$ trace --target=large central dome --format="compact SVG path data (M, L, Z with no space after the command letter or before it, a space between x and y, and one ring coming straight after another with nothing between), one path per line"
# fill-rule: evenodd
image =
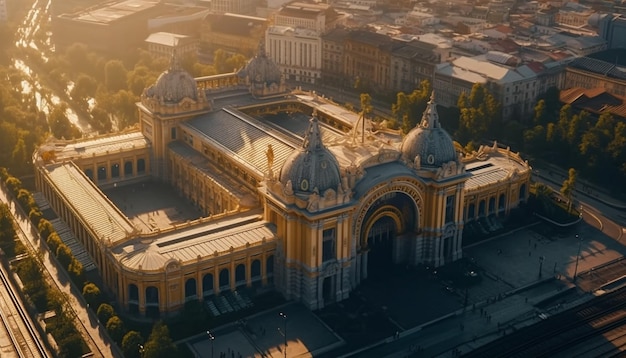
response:
M433 93L420 123L407 134L402 143L401 151L404 158L409 161L416 164L418 160L421 167L432 168L437 168L451 161L457 161L458 157L452 140L448 133L441 127L436 109L436 105Z
M281 169L279 177L280 182L285 185L290 181L294 192L298 193L312 193L316 191L321 194L330 189L337 190L340 183L340 174L338 162L331 152L322 143L318 121L314 114L310 121L309 127L306 133L302 147L294 151L286 160Z
M176 104L180 103L183 99L188 98L194 101L198 101L198 91L195 79L186 71L181 67L174 52L171 62L170 68L161 74L154 85L148 88L145 93L147 97L154 98L163 103Z

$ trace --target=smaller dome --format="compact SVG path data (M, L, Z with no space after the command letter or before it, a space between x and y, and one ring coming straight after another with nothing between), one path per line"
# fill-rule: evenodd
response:
M281 169L279 177L280 182L285 186L290 180L294 192L299 193L312 193L316 191L321 194L330 189L337 190L341 180L338 162L334 156L323 144L321 138L318 120L315 115L310 119L310 124L305 136L302 147L294 151L286 160Z
M457 153L452 140L448 133L441 127L436 109L436 105L433 93L422 118L421 122L406 135L402 143L401 150L403 157L410 162L415 162L419 155L419 166L429 168L436 168L451 161L458 161Z
M251 59L237 74L241 77L248 77L249 83L254 83L270 85L274 83L276 84L280 84L282 75L280 69L277 64L266 55L264 46L261 42L259 46L259 50L256 56Z
M146 90L145 95L166 103L177 104L184 99L188 98L198 102L198 91L195 79L186 71L179 64L174 51L172 55L172 59L170 64L170 68L161 74L155 83Z

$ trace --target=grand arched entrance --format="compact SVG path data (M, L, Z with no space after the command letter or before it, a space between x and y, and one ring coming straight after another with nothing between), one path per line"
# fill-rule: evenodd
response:
M415 243L419 225L419 214L414 199L406 193L398 191L393 191L379 196L368 209L361 226L360 235L360 258L361 262L360 269L361 273L360 280L368 278L376 280L383 279L400 267L404 267L414 261Z
M371 278L382 278L385 274L393 265L393 241L396 237L398 230L396 226L396 222L389 216L383 216L376 221L369 231L367 239L368 255L367 269Z

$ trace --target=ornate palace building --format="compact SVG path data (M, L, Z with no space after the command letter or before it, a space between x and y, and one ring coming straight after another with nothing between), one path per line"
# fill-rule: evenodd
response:
M51 140L35 152L36 185L88 254L121 307L129 312L167 314L178 311L190 300L208 300L249 287L277 290L286 298L299 301L313 310L344 299L369 276L384 274L391 265L444 265L462 257L462 233L465 225L482 217L505 216L527 198L531 169L519 155L494 145L467 156L459 155L451 138L440 125L434 94L418 125L406 135L387 130L317 93L286 90L279 68L261 51L239 72L195 79L179 67L175 59L154 85L146 89L137 106L140 114L139 130L75 141ZM162 226L165 216L176 217L178 208L168 213L148 213L140 223L125 202L116 204L104 193L155 184L168 187L199 213L197 219Z

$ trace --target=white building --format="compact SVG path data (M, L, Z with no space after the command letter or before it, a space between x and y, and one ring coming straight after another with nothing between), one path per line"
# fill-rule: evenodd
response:
M321 35L342 23L343 17L327 4L316 4L293 2L284 6L275 14L273 24L266 30L266 47L269 57L273 59L279 67L285 78L301 82L316 83L320 79L322 66Z
M5 22L8 20L8 16L6 4L6 0L0 0L0 22Z
M502 53L493 51L484 55L473 57L461 57L450 62L440 64L435 69L435 78L433 87L438 96L439 103L444 106L456 106L459 95L463 92L469 94L474 83L482 83L502 105L502 116L504 120L515 119L525 120L532 113L539 91L539 86L536 73L526 65L516 67L504 65L504 63L514 63L512 56Z

